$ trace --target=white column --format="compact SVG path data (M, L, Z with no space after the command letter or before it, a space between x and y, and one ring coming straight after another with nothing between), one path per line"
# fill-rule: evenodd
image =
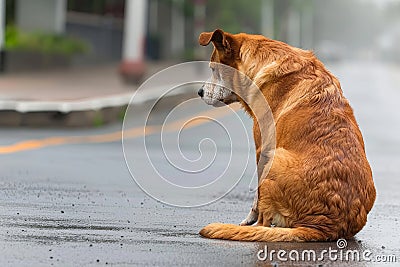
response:
M65 33L66 21L67 5L67 1L65 0L55 0L55 23L54 28L56 32L60 34Z
M122 62L119 68L120 73L126 82L131 83L137 83L141 82L145 72L144 54L145 34L145 25L147 18L147 0L125 0L124 34L123 39Z
M4 47L5 37L5 0L0 0L0 51L3 51Z
M144 54L144 41L145 33L146 7L146 0L126 0L125 9L124 33L123 50L123 61L142 61Z

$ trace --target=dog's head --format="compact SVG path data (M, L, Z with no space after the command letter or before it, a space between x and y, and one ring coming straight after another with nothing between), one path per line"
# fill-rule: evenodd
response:
M212 77L202 86L198 92L199 95L207 104L215 106L221 106L230 104L239 101L238 96L234 93L233 88L230 88L232 84L232 71L222 66L226 65L236 69L235 56L237 44L232 34L226 33L219 29L218 29L213 32L204 32L199 35L199 44L206 47L211 41L214 46L214 48L209 65L212 71Z
M212 71L212 77L203 86L198 93L207 104L215 106L219 106L239 101L251 105L257 98L252 96L262 96L256 93L257 89L279 80L283 77L293 73L297 73L303 68L303 75L308 75L304 69L309 66L308 71L312 72L313 68L312 64L319 65L312 52L293 47L279 41L272 40L260 35L252 35L243 33L237 34L230 34L218 29L213 32L204 32L199 35L199 45L206 46L211 42L214 47L210 62L210 67ZM275 89L275 95L269 96L268 101L279 101L279 96L284 94ZM249 82L252 82L255 86L249 87ZM269 91L264 88L263 91Z

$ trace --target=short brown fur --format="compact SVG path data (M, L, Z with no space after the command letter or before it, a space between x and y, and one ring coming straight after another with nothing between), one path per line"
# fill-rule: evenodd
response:
M305 51L259 35L225 33L221 30L207 33L201 33L198 42L202 45L214 44L214 50L211 61L225 64L235 68L248 76L259 87L272 110L276 128L276 147L271 167L266 177L259 177L261 182L258 189L258 220L256 226L244 226L215 223L207 225L199 232L203 237L247 241L325 241L351 237L361 230L366 223L368 214L374 203L376 194L370 167L366 157L363 139L349 103L343 94L339 82L310 51ZM263 151L260 129L254 117L254 137L258 162ZM245 110L253 117L251 103L246 103L239 98Z

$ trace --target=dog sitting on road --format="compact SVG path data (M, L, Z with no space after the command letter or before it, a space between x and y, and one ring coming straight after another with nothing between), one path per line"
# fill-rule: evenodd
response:
M360 231L366 223L368 214L374 203L376 194L370 167L366 157L363 139L349 103L343 94L339 82L312 53L260 35L238 34L230 34L218 29L213 32L203 32L199 38L200 45L206 46L211 42L214 46L210 64L219 63L233 68L249 77L257 86L270 107L275 125L276 146L269 152L262 137L262 128L252 110L257 108L256 97L243 98L241 94L246 94L246 88L241 88L239 93L211 83L205 84L198 92L203 99L208 104L240 102L245 110L255 119L253 129L259 173L259 186L251 211L240 225L216 223L209 224L200 231L201 235L208 238L249 241L330 241L342 238L350 238ZM217 70L213 70L213 80L222 79ZM268 166L268 171L262 171Z

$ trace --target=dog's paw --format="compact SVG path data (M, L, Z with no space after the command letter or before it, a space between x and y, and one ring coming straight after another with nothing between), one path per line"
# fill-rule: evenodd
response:
M252 219L250 220L246 218L247 219L245 219L238 225L243 226L248 226L253 225L256 221L257 223L257 219Z
M199 234L204 237L209 238L218 238L218 231L222 230L221 229L223 224L221 223L211 223L200 230Z
M258 213L252 210L251 210L249 214L247 216L239 225L242 226L253 225L256 221L257 223L258 217Z

